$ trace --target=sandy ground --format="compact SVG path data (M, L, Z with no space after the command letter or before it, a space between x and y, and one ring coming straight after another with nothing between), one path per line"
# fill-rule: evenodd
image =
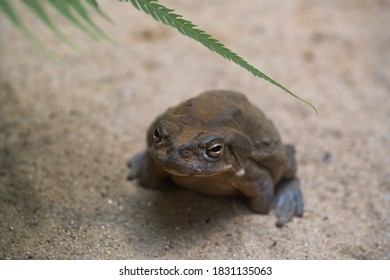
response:
M199 44L160 24L126 4L115 1L98 1L117 24L111 25L97 18L100 26L116 40L116 44L97 43L61 20L61 29L84 49L84 53L77 52L62 43L24 9L23 13L31 28L62 61L54 62L37 51L2 15L0 19L1 70L0 80L0 259L390 259L390 32L390 1L381 0L279 1L173 1L162 1L196 23L265 72L317 106L318 116L307 106L206 49ZM242 91L273 120L286 142L294 143L298 151L299 171L306 207L304 218L294 220L282 229L275 228L275 213L265 216L251 213L240 199L211 197L175 187L163 192L144 189L124 179L127 174L126 161L136 152L144 148L146 128L155 116L171 106L204 90L219 88Z

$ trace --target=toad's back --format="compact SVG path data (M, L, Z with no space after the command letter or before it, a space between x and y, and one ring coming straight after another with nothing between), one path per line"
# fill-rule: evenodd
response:
M169 110L164 114L164 118L179 121L182 125L187 124L193 127L214 130L234 129L248 136L256 146L261 140L270 141L275 141L280 142L280 137L278 132L274 126L257 107L253 106L243 94L236 92L219 90L221 91L208 91L204 92L195 98L190 99Z

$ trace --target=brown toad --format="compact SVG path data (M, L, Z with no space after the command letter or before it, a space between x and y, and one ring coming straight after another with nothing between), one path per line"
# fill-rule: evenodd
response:
M303 216L303 202L298 180L295 175L297 167L294 148L290 145L283 145L279 134L274 126L257 107L251 104L243 94L231 91L207 91L174 107L157 117L150 127L147 133L147 149L135 155L128 163L130 169L129 180L138 178L142 186L149 188L158 188L168 185L170 180L176 184L203 193L215 195L242 195L248 198L250 208L255 212L262 214L267 214L273 204L278 219L276 226L281 227L294 216Z

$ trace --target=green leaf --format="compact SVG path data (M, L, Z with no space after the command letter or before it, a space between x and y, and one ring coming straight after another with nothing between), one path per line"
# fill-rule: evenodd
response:
M78 14L89 26L98 36L98 38L102 38L108 41L113 41L93 22L89 16L88 12L85 8L80 0L67 0L65 1L60 1L66 3L74 9ZM95 4L97 4L96 1Z
M39 19L60 39L75 49L80 51L80 48L72 42L69 38L64 35L58 27L54 24L52 19L47 12L45 5L51 5L55 9L67 20L74 25L80 30L84 32L95 40L99 40L103 39L107 41L113 42L93 21L89 15L88 11L84 5L92 9L103 18L112 23L109 17L101 11L96 0L22 0L21 2L27 6L36 16ZM28 29L19 16L9 0L0 0L0 10L36 47L47 54L51 57L57 60L57 57L50 51L49 51L41 41L37 39L36 35Z
M46 11L44 6L39 3L39 0L22 0L24 4L30 8L44 24L45 24L63 41L69 45L73 47L75 47L74 43L71 42L57 27L51 20Z
M156 20L172 27L176 29L181 33L199 42L209 49L217 53L223 57L237 64L256 76L262 78L286 92L301 101L307 104L314 109L317 114L318 114L317 110L313 104L306 100L298 96L279 83L274 80L250 64L238 55L226 47L221 43L205 32L197 28L192 22L185 20L182 16L177 14L171 9L159 4L157 0L118 0L121 1L131 2L136 9L141 10L152 17Z
M190 21L183 19L181 15L175 14L174 10L168 8L158 3L158 0L118 0L121 1L131 2L133 6L151 16L156 20L177 29L181 33L199 42L211 50L232 61L258 77L262 78L312 107L318 113L315 107L309 102L293 93L282 85L271 78L250 64L240 56L224 46L224 45L205 32L199 29ZM44 24L48 26L55 34L65 42L72 45L72 43L59 29L52 21L46 11L44 5L47 3L51 5L67 20L81 30L96 40L103 39L108 41L112 41L93 21L84 5L85 3L104 19L112 23L109 17L101 11L96 0L22 0L22 2L30 8ZM46 48L24 24L14 9L9 0L0 0L0 11L4 13L15 26L36 46L45 52L51 57L56 59L56 56Z
M115 24L114 23L100 8L98 4L95 0L86 0L86 1L95 11L96 12L103 18L107 21L111 23L111 24Z
M87 27L74 15L73 14L71 7L69 5L68 1L54 0L48 0L49 3L65 18L77 28L81 30L94 39L98 41L99 37Z
M57 60L57 58L55 54L54 54L45 47L43 43L40 42L33 33L31 33L22 21L12 5L8 0L0 0L0 9L9 19L30 41L33 44L39 49L53 59Z

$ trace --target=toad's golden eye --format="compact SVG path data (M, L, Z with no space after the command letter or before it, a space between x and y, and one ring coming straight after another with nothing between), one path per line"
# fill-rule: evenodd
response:
M208 157L213 158L217 158L221 156L223 152L224 148L224 144L222 142L218 141L210 144L206 147L206 153Z
M155 143L157 143L161 142L162 136L158 128L159 127L155 127L154 131L153 132L153 138Z

